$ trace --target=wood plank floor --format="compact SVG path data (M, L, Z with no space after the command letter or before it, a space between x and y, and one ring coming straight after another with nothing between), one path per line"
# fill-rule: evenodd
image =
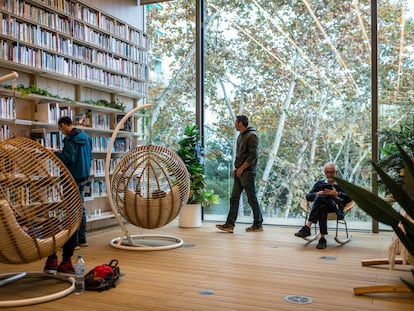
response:
M85 259L88 270L99 264L108 262L114 258L118 259L123 277L116 288L103 292L87 292L79 296L72 294L49 303L6 309L23 311L30 310L80 310L114 310L119 311L130 310L167 311L208 310L218 311L227 310L243 311L286 310L399 310L414 310L414 293L393 293L358 296L354 295L352 288L369 285L401 285L400 277L413 281L409 266L399 266L391 271L387 266L373 267L363 267L360 261L364 259L386 257L391 237L390 231L374 234L363 232L353 232L352 242L340 247L333 239L332 232L328 239L328 248L324 250L315 250L316 242L308 244L292 235L298 228L275 226L265 226L264 232L246 233L243 229L249 225L238 225L234 234L216 231L214 223L207 222L200 228L179 228L175 221L160 229L141 231L150 234L168 234L183 238L185 243L182 247L170 250L145 252L121 250L111 247L108 242L121 234L118 227L91 232L88 239L89 247L80 250ZM66 286L54 281L40 281L35 279L0 288L0 300L6 300L46 291L44 284L53 289ZM44 260L27 265L0 265L0 272L21 271L42 271ZM312 297L313 303L305 305L299 305L284 300L289 295ZM131 234L139 234L140 230L130 226ZM203 294L203 290L211 293Z

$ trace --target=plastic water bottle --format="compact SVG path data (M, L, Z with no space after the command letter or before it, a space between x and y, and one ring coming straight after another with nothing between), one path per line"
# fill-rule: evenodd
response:
M85 273L85 263L83 257L79 254L77 258L77 260L74 266L74 270L75 276L74 274L75 282L75 287L74 291L76 295L83 294L85 289L84 275Z

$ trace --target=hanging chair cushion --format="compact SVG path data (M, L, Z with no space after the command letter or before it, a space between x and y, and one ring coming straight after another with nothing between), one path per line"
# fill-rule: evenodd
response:
M37 233L33 236L29 235L18 223L12 210L9 204L6 200L0 200L0 235L2 238L0 244L0 254L1 262L10 264L29 263L40 259L46 257L55 252L57 245L62 245L68 238L68 230L63 230L52 237L42 238L41 233L37 230L33 230Z
M124 201L124 211L123 216L132 224L149 229L159 228L167 224L177 216L181 207L181 203L180 190L178 186L173 186L171 191L169 193L161 192L157 192L157 195L153 194L154 198L144 198L139 194L129 189L125 192Z

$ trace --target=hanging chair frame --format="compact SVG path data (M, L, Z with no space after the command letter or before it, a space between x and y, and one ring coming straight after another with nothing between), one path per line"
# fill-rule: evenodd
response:
M41 272L14 272L10 273L0 273L0 287L17 282L25 278L50 278L60 280L69 283L71 285L64 289L51 294L35 297L10 300L4 300L0 301L0 308L7 307L14 307L25 306L42 303L58 299L68 295L74 291L75 285L75 281L73 277L69 277L53 274ZM17 231L21 230L20 226L15 227L16 218L6 210L2 212L3 221L7 221L8 229ZM13 99L15 99L16 87L16 80L19 76L17 72L14 71L7 75L0 77L0 82L4 82L8 80L13 80L12 86L13 90ZM16 123L13 121L12 128L12 138L16 138ZM7 210L11 208L6 200L1 200L2 208L6 206ZM25 262L34 260L32 257L28 258L23 259L19 258ZM47 241L51 241L55 243L55 238L48 237ZM41 252L37 241L35 241L35 245L38 247L38 251ZM61 234L61 236L66 234L68 230L66 230ZM61 169L65 170L63 163ZM15 257L12 261L18 261ZM26 233L24 233L24 240L26 237ZM80 201L80 196L78 196L78 200ZM15 110L14 112L14 119L15 117Z
M108 200L116 220L119 224L121 228L121 233L120 237L115 238L110 241L110 245L115 248L126 250L147 251L173 249L181 246L185 243L181 238L173 236L165 235L142 234L136 235L131 235L116 208L113 202L109 172L110 168L111 151L119 131L130 117L138 111L144 109L153 107L151 103L135 107L126 114L123 117L118 123L115 128L110 139L106 155L105 166L105 177L106 189ZM146 240L155 239L162 240L171 244L159 246L158 245L150 246L147 244L138 242ZM127 244L124 243L125 240Z
M11 283L16 282L24 278L51 278L60 280L64 282L70 283L70 286L60 291L47 295L37 297L20 299L12 300L6 300L0 301L0 308L7 307L16 307L25 306L43 303L47 302L61 298L70 294L74 291L75 285L75 281L73 277L68 277L60 275L41 272L16 272L12 273L1 273L0 287Z

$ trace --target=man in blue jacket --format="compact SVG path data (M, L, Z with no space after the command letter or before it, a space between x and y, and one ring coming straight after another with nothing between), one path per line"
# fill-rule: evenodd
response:
M337 168L335 164L331 162L329 162L324 165L324 170L325 178L317 181L314 185L311 190L306 196L306 200L309 202L313 202L311 211L310 212L308 220L304 226L299 231L295 233L295 236L303 238L311 235L311 224L319 222L320 231L321 237L316 247L318 249L322 249L326 248L327 244L325 237L328 233L327 228L327 214L335 211L340 219L344 217L343 213L343 209L346 204L352 200L349 197L340 187L335 181L333 177L337 174Z
M63 150L54 153L66 166L76 181L81 196L82 204L82 220L80 226L75 234L67 241L63 247L62 261L58 266L58 259L56 253L48 257L44 270L45 272L52 273L60 272L61 273L73 274L74 270L71 260L77 243L81 246L87 246L86 237L86 211L84 201L85 188L85 183L89 177L92 158L92 143L90 137L84 132L73 126L72 120L66 116L59 119L58 124L59 129L63 135L65 135L63 142Z

